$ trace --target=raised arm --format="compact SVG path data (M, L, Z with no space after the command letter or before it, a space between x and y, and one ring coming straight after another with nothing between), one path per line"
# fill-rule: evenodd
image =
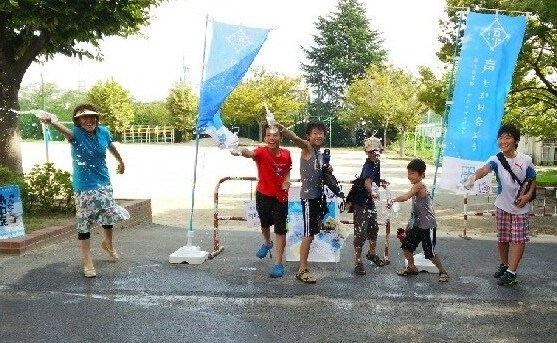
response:
M278 127L284 138L288 138L289 139L298 147L305 150L310 150L312 149L311 145L308 140L304 139L303 139L298 136L292 131L288 129L282 125L277 123L276 126Z
M71 130L65 126L58 122L54 122L49 118L44 118L39 120L45 124L51 125L53 127L65 137L68 141L72 141L73 139L73 135Z
M125 166L121 156L117 149L116 148L112 142L108 147L109 152L113 155L118 162L117 171L118 174L123 174L125 170Z

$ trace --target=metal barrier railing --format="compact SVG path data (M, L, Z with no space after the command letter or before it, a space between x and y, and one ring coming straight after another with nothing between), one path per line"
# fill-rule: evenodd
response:
M536 198L532 204L532 209L528 216L537 217L553 217L557 216L557 194L555 191L557 187L544 187L538 186L536 189ZM468 216L495 216L495 209L493 203L490 199L491 198L495 199L496 195L489 193L485 195L480 194L473 197L483 197L486 201L485 203L475 206L485 206L485 209L478 211L469 211L469 197L467 192L463 199L463 215L464 223L463 232L459 237L466 239L472 239L467 235L468 227ZM548 194L553 193L555 198L553 205L548 204ZM540 195L543 195L542 199L540 201ZM551 206L553 207L551 212Z
M219 215L218 207L219 199L219 190L220 186L223 182L232 180L241 181L248 181L252 182L257 181L257 177L224 177L219 180L215 186L214 191L214 203L213 226L213 249L209 254L209 260L220 254L224 249L220 242L219 227L219 221L225 220L230 221L248 221L244 216L223 216ZM384 259L386 264L390 264L389 253L389 249L390 229L391 223L389 217L386 217L384 223L379 223L379 225L385 225ZM353 224L353 220L338 220L343 224ZM352 181L339 181L340 184L345 185L351 185ZM390 197L390 193L388 190L388 182L382 180L386 186L386 192ZM302 181L299 179L291 179L292 183Z

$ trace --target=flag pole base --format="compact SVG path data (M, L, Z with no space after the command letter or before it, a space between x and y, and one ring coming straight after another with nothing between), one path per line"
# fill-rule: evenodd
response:
M171 254L169 256L169 262L173 264L179 264L183 263L192 264L201 264L209 257L209 252L200 250L200 247L192 245L193 231L188 231L187 245L181 247Z

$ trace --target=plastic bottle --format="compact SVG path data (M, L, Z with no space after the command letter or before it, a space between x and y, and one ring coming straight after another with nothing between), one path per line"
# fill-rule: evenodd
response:
M265 103L266 119L267 123L270 129L270 133L274 133L273 134L278 132L278 128L276 126L276 121L273 114L268 108Z
M330 149L324 149L323 156L323 168L327 168L329 165L331 157L330 154Z

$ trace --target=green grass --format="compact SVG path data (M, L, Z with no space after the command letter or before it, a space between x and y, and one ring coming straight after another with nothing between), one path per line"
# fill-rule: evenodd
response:
M537 173L536 180L538 186L557 186L557 169L547 169L549 170L544 170Z
M23 222L26 233L52 226L62 225L64 224L71 223L75 217L75 213L61 214L44 213L32 214L23 214Z

